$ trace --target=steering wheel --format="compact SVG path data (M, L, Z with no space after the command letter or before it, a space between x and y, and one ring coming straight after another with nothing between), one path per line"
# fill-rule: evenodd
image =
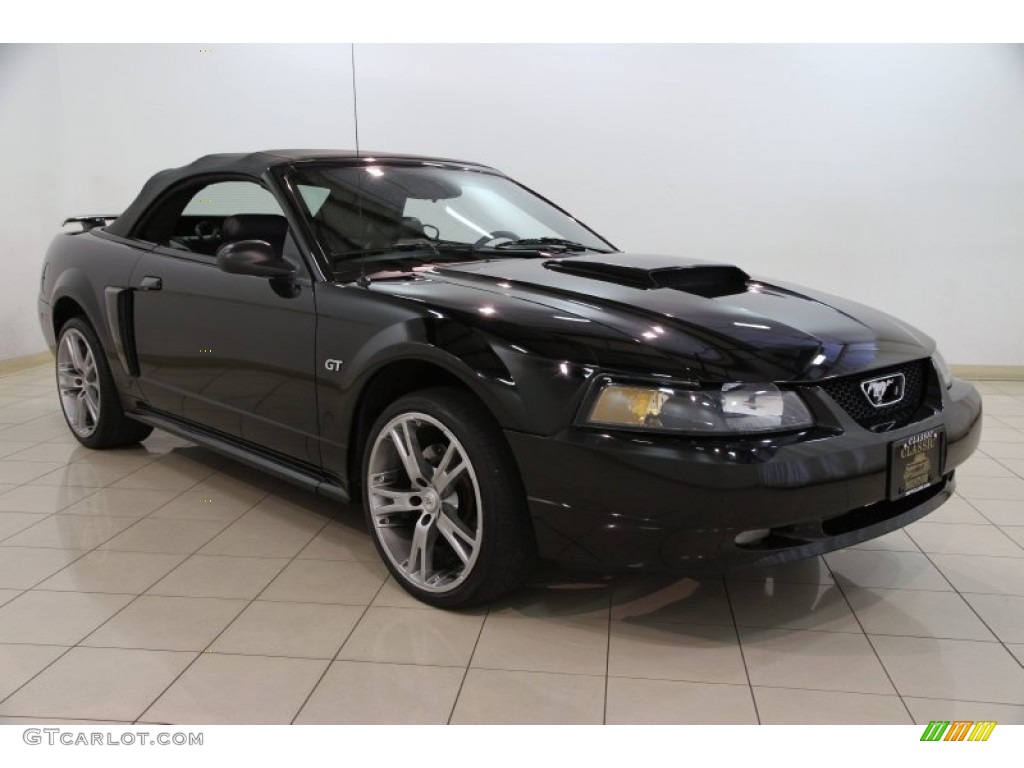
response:
M478 248L495 240L502 239L516 240L520 239L518 234L510 231L501 230L497 230L486 236L483 236L474 243L474 247Z

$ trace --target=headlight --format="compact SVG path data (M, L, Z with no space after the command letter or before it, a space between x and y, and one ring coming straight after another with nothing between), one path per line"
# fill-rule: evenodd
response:
M801 429L813 426L813 417L797 393L781 390L772 383L730 383L715 389L682 389L667 387L619 384L607 379L598 384L599 390L583 420L588 425L712 434L750 434Z
M937 349L932 356L932 362L935 368L937 374L943 386L948 389L952 386L953 380L953 376L944 358Z

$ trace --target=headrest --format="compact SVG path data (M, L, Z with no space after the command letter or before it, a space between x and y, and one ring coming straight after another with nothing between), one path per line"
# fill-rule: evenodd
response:
M237 242L243 240L264 240L280 251L288 230L287 220L282 215L274 214L237 214L224 219L222 226L222 234L225 242Z

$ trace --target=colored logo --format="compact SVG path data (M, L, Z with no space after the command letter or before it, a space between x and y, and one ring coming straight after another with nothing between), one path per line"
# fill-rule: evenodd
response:
M931 721L926 728L920 739L922 741L987 741L997 723L993 721Z

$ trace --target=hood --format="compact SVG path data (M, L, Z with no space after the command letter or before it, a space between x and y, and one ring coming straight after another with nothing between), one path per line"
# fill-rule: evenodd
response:
M807 381L855 373L927 357L935 347L930 338L889 315L840 298L775 281L753 278L736 266L661 255L616 253L604 254L589 253L555 258L517 258L439 266L430 271L430 279L493 293L535 304L606 326L640 344L675 359L681 358L703 379L741 380L758 372L773 380Z

